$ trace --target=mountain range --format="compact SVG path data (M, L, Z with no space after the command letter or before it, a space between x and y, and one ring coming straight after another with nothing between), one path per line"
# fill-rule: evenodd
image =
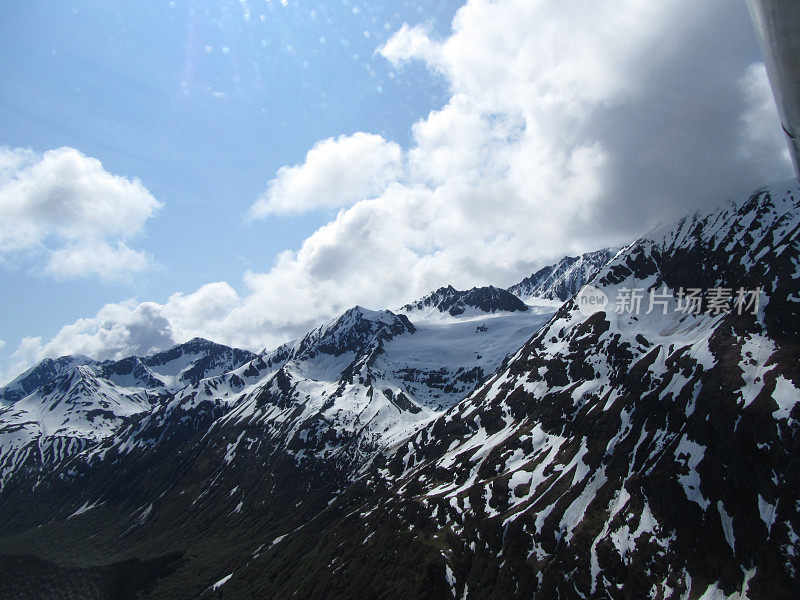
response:
M794 181L767 187L706 215L693 215L651 232L622 249L607 249L563 259L507 289L488 286L460 292L449 285L394 311L354 307L295 341L259 355L198 339L157 354L101 362L78 356L44 360L0 390L0 564L5 565L0 597L71 598L580 598L793 598L800 582L800 426L800 191ZM587 309L586 289L602 301Z

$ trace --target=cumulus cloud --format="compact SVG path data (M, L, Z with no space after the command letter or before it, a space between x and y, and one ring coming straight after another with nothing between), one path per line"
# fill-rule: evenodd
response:
M173 345L175 341L171 325L161 312L162 307L155 303L148 302L136 304L133 300L121 303L106 304L94 317L78 319L75 323L63 327L54 338L46 342L39 337L24 338L12 356L12 360L31 363L46 357L54 357L66 354L81 354L101 360L122 358L132 354L145 354Z
M84 155L76 149L64 147L38 154L26 149L0 148L0 260L25 253L44 262L44 271L60 278L96 276L105 279L125 279L132 273L142 272L152 266L152 258L144 252L130 248L125 242L141 231L145 222L162 206L139 181L108 173L98 160Z
M52 250L46 266L46 271L58 279L68 279L89 276L97 276L104 279L126 279L129 274L146 271L151 265L151 258L143 252L131 249L123 242L117 242L116 247L101 241L87 241L66 246Z
M279 169L276 177L269 182L267 190L257 200L251 208L251 217L262 218L272 214L297 214L318 208L337 208L349 206L359 200L379 194L400 172L402 151L396 143L388 142L378 135L358 132L350 136L341 136L320 141L309 150L302 164Z
M225 340L225 319L241 301L231 286L226 283L211 283L203 286L191 294L175 293L165 303L128 301L104 305L94 317L82 318L64 327L51 339L46 341L39 337L25 337L10 356L9 375L16 375L32 364L47 357L56 357L69 354L81 354L100 360L112 359L116 360L132 355L143 356L169 347L197 336L203 336L218 340Z
M440 54L440 45L431 38L429 31L423 26L417 26L411 27L407 24L403 24L401 28L377 51L390 61L395 68L402 67L403 63L411 59L420 59L425 61L430 65L435 66Z
M758 55L745 7L717 0L698 2L675 0L663 3L566 1L560 2L476 1L468 3L455 17L453 34L442 42L429 39L423 28L403 28L379 51L395 64L419 58L446 77L454 94L444 113L451 113L447 127L437 126L430 117L415 126L417 165L429 165L441 155L445 162L453 161L449 149L466 156L480 156L482 151L498 159L498 173L524 196L519 204L545 204L550 192L540 181L562 178L558 201L593 216L586 228L570 220L552 221L564 240L576 235L599 237L609 233L636 234L649 226L687 211L709 207L769 179L790 174L787 160L781 150L773 103L758 95L757 138L742 126L742 116L752 112L754 97L743 82ZM577 152L584 157L592 153L600 160L594 173L588 177L569 167ZM596 194L582 197L583 184L570 187L576 177L589 181ZM474 122L473 135L467 135L451 124ZM435 129L434 144L423 136ZM457 173L448 164L441 173ZM766 154L755 150L755 146L770 148Z
M627 241L656 224L688 212L707 209L791 172L773 103L769 100L746 7L719 0L644 3L637 0L539 2L472 0L457 12L451 35L435 40L425 28L404 26L378 51L400 69L409 60L421 60L445 78L452 92L448 102L413 125L413 142L402 158L402 174L389 179L380 193L359 194L357 183L348 198L362 197L304 241L298 250L284 253L269 272L248 274L249 290L235 314L246 316L265 331L313 321L355 303L390 307L445 283L463 286L485 283L510 284L543 263L569 253ZM292 205L292 192L285 187L284 204ZM299 193L297 203L304 206L306 195ZM302 167L291 172L302 178Z
M303 164L282 168L252 209L253 217L297 213L319 207L342 209L295 250L283 252L269 271L245 273L241 294L224 284L213 284L188 295L177 294L148 313L166 319L173 339L199 335L250 348L269 346L302 334L308 327L353 305L391 308L448 282L462 288L478 284L510 285L543 264L563 255L629 241L660 221L717 205L791 172L745 5L724 0L645 2L638 0L471 0L457 12L450 35L436 40L423 28L404 26L378 51L399 68L408 60L420 60L442 75L452 92L447 103L413 125L413 141L405 152L379 136L362 133L322 141L309 151ZM100 315L58 335L59 345L40 344L36 352L65 352L96 342L98 353L110 337ZM145 309L132 303L119 318L123 322Z

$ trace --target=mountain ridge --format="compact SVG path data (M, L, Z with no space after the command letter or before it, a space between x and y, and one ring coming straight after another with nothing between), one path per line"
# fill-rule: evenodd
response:
M524 312L530 309L513 294L506 290L492 286L474 287L465 291L458 291L450 285L433 291L417 301L405 305L398 310L407 314L430 315L443 312L451 317L468 317L487 313L504 312Z
M595 273L612 259L620 249L606 248L599 250L585 253L578 256L566 256L553 265L546 266L508 288L508 291L529 304L539 303L543 301L565 302L577 293L592 277Z

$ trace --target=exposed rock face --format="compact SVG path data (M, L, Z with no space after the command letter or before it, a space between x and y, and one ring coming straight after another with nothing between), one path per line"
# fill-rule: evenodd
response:
M0 407L9 405L26 396L36 389L50 382L58 376L68 371L76 366L97 363L86 356L64 356L56 359L45 359L29 369L8 384L0 388Z
M535 304L542 301L552 301L565 302L573 296L604 266L613 258L617 251L616 249L603 249L598 251L586 253L576 257L565 257L557 263L543 268L508 289L508 291L529 304Z
M394 495L374 507L374 521L363 524L366 531L393 516L417 513L407 525L452 533L455 539L443 556L458 596L487 574L475 571L478 564L506 586L500 595L517 596L521 587L535 597L696 597L710 590L756 598L789 598L798 584L800 513L797 501L800 479L794 465L800 460L800 348L796 332L800 323L800 205L795 185L769 189L705 217L693 217L638 241L600 270L592 282L610 297L609 310L585 317L572 300L481 389L398 448L382 475L394 480ZM679 288L764 290L756 313L691 314L676 311ZM665 311L616 314L616 301L624 289L665 289L672 297Z
M256 354L196 338L189 342L147 357L132 356L116 361L99 362L82 356L69 356L44 360L0 390L0 396L14 400L9 406L0 409L0 489L7 486L14 476L23 480L30 476L34 479L27 484L34 486L42 470L51 470L66 463L75 456L114 436L133 420L159 409L175 391L209 376L227 372L254 358Z
M403 306L400 310L408 314L423 313L446 313L453 317L483 313L527 311L528 307L516 296L508 291L491 286L475 288L465 291L460 291L448 285L437 290L417 301Z
M800 458L800 348L796 338L800 314L800 205L797 186L776 186L707 216L689 218L636 242L603 268L592 281L610 300L607 310L584 316L572 299L484 386L386 455L362 483L341 496L331 510L241 570L228 592L235 594L264 580L281 583L257 588L268 598L278 598L294 589L310 590L309 581L336 586L340 598L354 593L393 594L395 581L407 582L406 598L666 598L701 597L792 598L800 580L800 520L798 462ZM715 288L764 290L757 310L687 313L677 311L680 288L701 287L708 304ZM669 296L665 307L616 313L618 301L628 289L657 290ZM285 560L290 555L303 564L302 574L292 570ZM364 581L363 572L382 572L380 581Z

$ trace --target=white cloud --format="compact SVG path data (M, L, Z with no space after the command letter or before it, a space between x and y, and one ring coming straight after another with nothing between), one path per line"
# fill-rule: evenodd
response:
M108 280L128 280L130 275L148 270L152 264L152 259L144 252L133 250L120 240L115 247L101 241L73 244L55 249L51 253L46 266L46 271L57 279L67 279L90 276L96 276Z
M260 196L251 208L251 217L260 218L273 214L297 214L318 208L337 208L349 206L359 200L379 194L389 182L393 181L400 173L401 149L397 144L384 140L381 136L359 132L349 136L341 136L320 141L309 150L303 164L281 168L274 179L269 182L267 191Z
M270 272L248 275L249 292L232 314L252 320L264 332L312 322L355 303L390 307L442 284L512 283L543 262L570 253L627 240L660 221L717 204L791 171L785 155L774 111L760 80L756 101L746 82L758 56L746 7L719 0L675 0L649 4L638 0L538 2L515 0L473 0L457 12L451 36L435 41L424 28L404 26L378 51L399 68L405 60L421 60L446 78L452 93L448 103L414 125L412 145L405 154L402 174L391 179L377 197L372 190L307 239L297 251L284 253Z
M307 239L298 251L285 253L270 272L248 276L251 289L239 312L253 304L253 316L268 331L268 323L306 323L357 302L379 306L394 305L440 284L511 283L537 265L561 255L629 239L662 220L714 205L791 171L784 155L759 150L782 145L770 104L759 97L758 130L741 125L753 109L752 91L742 83L757 54L746 9L720 0L644 3L637 0L540 2L474 0L457 12L450 37L434 41L424 28L404 26L378 51L398 67L406 60L421 59L445 77L453 93L448 103L413 126L413 143L403 160L404 171L375 198L368 194Z
M201 334L202 330L210 323L225 316L238 304L240 300L236 292L229 284L222 282L205 284L195 292L190 294L178 293L172 295L163 307L163 313L173 324L173 328L177 337L184 341Z
M161 305L148 302L137 304L133 301L128 302L107 304L93 318L82 318L71 324L63 327L54 338L46 342L39 337L29 337L23 339L11 357L12 361L29 364L47 357L55 357L67 354L82 354L101 360L122 358L131 354L143 355L173 345L175 341L171 325L161 313Z
M143 355L166 348L197 336L203 336L221 339L225 332L214 328L214 322L225 318L240 301L235 291L227 283L211 283L203 286L191 294L175 293L164 303L127 301L104 305L94 317L78 319L75 323L65 326L50 340L45 342L39 337L30 337L23 339L11 357L14 363L29 365L46 357L55 357L67 354L83 354L99 360L123 358L132 355Z
M400 68L404 62L413 59L423 60L435 67L440 51L439 45L431 39L429 32L424 26L409 27L407 23L403 25L378 51L382 55L396 68Z
M671 0L656 3L637 0L564 0L557 2L517 0L472 0L457 12L451 36L434 41L424 29L404 27L378 51L399 67L405 60L420 59L445 77L452 94L447 104L414 124L412 146L402 154L394 143L363 133L322 141L308 152L304 164L282 168L252 210L253 216L297 213L318 207L341 208L336 217L306 239L298 250L283 252L268 273L247 272L240 295L225 283L207 285L191 295L176 294L163 305L148 304L151 325L166 320L173 339L182 340L197 334L249 348L272 346L353 305L392 308L447 282L462 288L478 284L510 284L564 254L627 241L659 221L717 204L791 172L761 66L745 5L724 0ZM101 315L65 329L50 343L39 342L37 352L65 352L95 345L95 352L120 352ZM125 324L146 306L131 302L118 317ZM143 346L134 335L124 351Z
M146 221L162 206L137 179L130 179L107 172L98 160L84 155L77 150L65 147L38 154L26 149L0 148L0 258L18 257L22 252L37 259L44 259L45 271L60 278L96 276L105 279L125 279L129 274L146 270L152 265L152 259L144 252L132 249L124 242L141 231Z

